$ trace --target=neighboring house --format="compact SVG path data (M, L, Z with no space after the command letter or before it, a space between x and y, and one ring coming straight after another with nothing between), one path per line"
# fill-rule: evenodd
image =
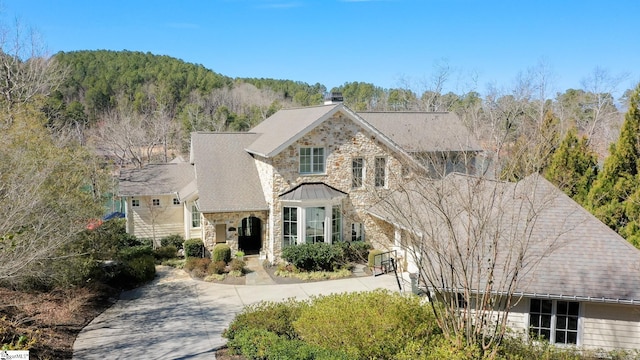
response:
M472 291L478 294L489 292L496 296L504 293L509 284L514 285L513 292L517 300L507 319L511 329L529 329L557 344L574 344L587 348L620 349L640 349L640 251L539 175L533 175L517 183L500 182L459 175L450 175L444 179L407 185L369 209L368 213L382 221L393 225L386 237L395 239L400 251L407 251L406 257L416 265L422 260L436 270L440 283L420 283L427 288L458 292L463 279L460 271L447 279L450 267L459 269L464 266L471 271ZM513 284L508 271L518 267L518 261L522 265ZM490 259L495 262L492 284L488 285ZM439 264L448 270L442 273Z

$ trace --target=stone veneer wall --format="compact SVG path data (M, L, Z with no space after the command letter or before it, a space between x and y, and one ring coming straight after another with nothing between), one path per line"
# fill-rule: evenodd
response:
M226 224L227 232L224 242L230 246L232 252L238 251L238 234L237 230L241 225L242 219L252 216L260 219L262 227L261 242L262 240L261 249L265 249L265 244L267 243L268 213L267 211L245 211L241 212L217 213L203 213L204 221L202 225L204 229L204 236L203 241L207 250L212 251L216 243L216 232L215 228L216 224ZM232 227L236 228L236 231L228 231Z
M395 153L377 140L375 136L339 112L331 118L328 119L272 159L264 159L273 165L272 177L268 177L267 166L260 170L264 188L266 186L265 181L272 182L272 197L267 199L273 210L273 253L277 259L269 259L277 262L282 246L282 209L278 195L302 183L313 182L322 182L349 194L342 204L343 218L343 239L351 240L351 223L364 223L366 239L374 244L393 243L393 230L389 239L389 229L382 229L368 216L362 211L377 200L381 194L389 190L374 188L374 162L376 157L387 157L387 188L393 188L397 182L402 166ZM299 147L325 147L326 175L299 175ZM356 189L351 189L352 173L351 162L354 157L362 157L365 161L365 170L364 187Z

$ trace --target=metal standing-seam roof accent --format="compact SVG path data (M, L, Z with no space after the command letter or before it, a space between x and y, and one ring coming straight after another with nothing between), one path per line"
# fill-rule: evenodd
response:
M150 164L145 166L141 169L123 169L120 174L119 179L119 190L118 192L120 196L143 196L176 194L182 196L180 193L182 189L188 189L195 180L195 173L192 165L186 162L173 162L164 164Z
M458 241L466 241L464 234L464 204L456 205L455 196L474 190L476 204L491 204L500 203L500 207L493 209L492 219L503 219L492 221L490 225L505 233L501 248L508 248L511 241L524 241L528 239L513 239L513 235L521 231L527 215L535 212L534 222L529 223L531 233L527 238L532 240L526 256L540 261L520 274L516 294L533 294L537 297L587 299L584 301L595 301L621 303L640 303L640 251L541 176L534 174L517 183L492 181L456 174L452 174L442 179L415 188L407 187L407 191L392 193L389 198L378 203L367 210L372 215L410 231L418 219L427 219L433 229L444 229L442 216L424 200L432 191L443 201L442 205L457 214L454 226L459 227ZM444 232L427 236L437 236L437 242L445 244L454 240ZM484 284L478 282L476 291L482 291ZM433 190L435 185L449 190ZM499 292L504 289L494 289Z
M198 132L192 134L191 159L195 167L200 211L204 213L219 212L248 211L267 210L268 206L265 200L257 169L252 156L244 150L249 145L260 135L252 133L232 133Z
M325 200L329 200L346 197L347 194L328 185L323 183L303 183L279 195L280 199L286 201L302 201Z
M357 114L381 132L386 135L407 152L473 151L478 152L483 150L456 115L448 112L358 112Z

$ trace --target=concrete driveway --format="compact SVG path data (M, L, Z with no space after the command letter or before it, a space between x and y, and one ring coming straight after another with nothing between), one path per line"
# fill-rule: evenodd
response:
M238 312L246 305L262 301L280 301L288 298L307 299L311 296L345 292L365 291L383 288L398 292L398 285L393 275L372 276L298 284L276 285L223 285L194 280L181 270L159 266L156 278L153 282L145 286L122 294L120 300L84 328L75 341L73 358L78 360L89 359L215 359L215 350L227 343L222 337L223 331Z

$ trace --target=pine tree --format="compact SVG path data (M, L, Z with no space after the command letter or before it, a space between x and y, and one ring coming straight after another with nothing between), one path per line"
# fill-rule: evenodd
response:
M603 169L596 180L589 194L589 201L592 211L598 218L637 246L639 246L640 228L640 180L638 173L640 166L640 83L634 91L629 100L629 109L625 116L618 141L611 146L609 155L605 160Z
M556 151L553 155L550 163L545 173L545 177L557 186L569 196L577 202L584 206L587 201L587 197L590 189L597 176L597 157L593 151L588 148L588 139L585 137L578 138L575 129L571 129L567 134Z

